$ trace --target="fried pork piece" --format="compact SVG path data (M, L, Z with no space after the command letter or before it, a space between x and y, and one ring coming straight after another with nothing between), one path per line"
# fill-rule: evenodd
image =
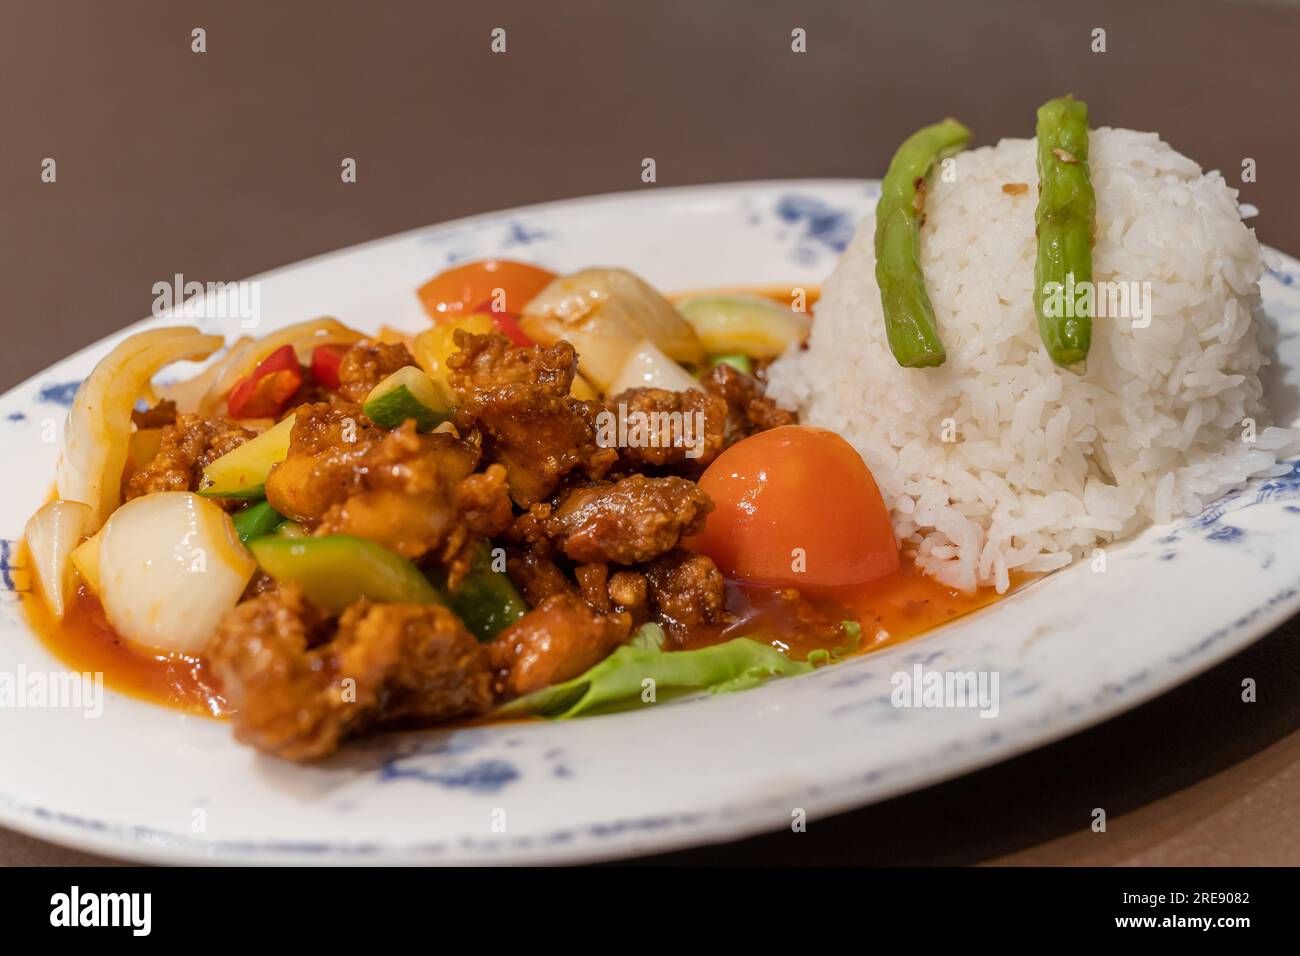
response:
M714 506L707 494L693 482L674 476L652 478L637 474L614 483L599 482L572 490L553 510L546 504L533 510L534 525L530 527L526 518L517 521L512 533L535 536L538 525L565 556L582 563L604 562L627 565L648 561L675 548L681 538L699 531Z
M373 388L389 375L403 367L417 364L405 345L400 343L362 343L351 348L343 354L339 367L339 394L348 401L362 403Z
M446 586L455 590L470 570L477 550L483 539L500 534L512 524L513 512L506 482L506 469L498 464L492 464L483 472L469 475L454 487L453 501L458 513L458 520L449 533L442 548L442 558L448 569Z
M701 626L723 624L726 619L725 583L722 574L710 558L678 548L651 563L646 570L653 605L673 635Z
M126 500L155 492L196 490L206 466L253 437L257 434L226 418L204 418L198 415L182 414L173 423L162 428L160 448L154 458L135 471L125 482L123 492Z
M504 696L520 696L579 675L603 659L630 636L632 623L630 615L621 612L603 614L572 594L562 593L551 596L503 631L487 646L492 667L497 675L497 690Z
M507 489L506 468L494 463L482 472L470 475L455 487L455 501L470 531L481 536L489 537L499 534L513 522L513 511Z
M474 392L494 389L510 385L534 385L552 396L568 396L576 373L577 357L572 345L562 341L549 348L513 346L506 337L496 334L479 335L461 332L454 338L459 350L448 363L452 371L449 381L459 393L472 396Z
M264 752L299 761L328 756L347 737L383 724L411 720L429 721L483 713L493 704L487 653L448 608L430 605L375 604L362 600L345 611L332 638L325 640L330 626L291 583L237 605L224 616L209 650L209 662L231 707L236 738Z
M574 569L580 592L584 600L595 609L608 614L612 609L608 592L609 570L608 564L582 564Z
M507 573L519 589L530 606L539 605L553 595L575 592L574 585L557 565L546 553L545 547L514 550L507 553Z
M476 427L483 433L485 457L505 465L511 497L524 508L551 495L564 477L574 473L591 478L601 478L617 460L617 451L599 447L596 438L596 416L601 410L600 404L570 398L569 393L578 362L572 346L563 341L546 349L514 347L501 335L473 335L457 330L455 341L460 350L448 358L449 382L461 400L456 422L463 434Z
M694 471L703 470L724 448L728 409L727 403L721 396L695 389L676 391L654 388L634 388L605 399L605 409L626 429L627 441L619 444L620 464L634 470L641 467L689 466Z
M797 417L794 413L781 408L773 401L765 397L763 383L728 364L722 363L713 368L701 381L702 385L712 393L723 398L727 403L729 414L727 439L731 442L760 431L797 423Z
M609 577L607 587L608 597L615 610L626 611L632 615L634 624L641 624L648 616L648 584L646 575L632 570L620 570Z
M595 609L606 613L616 611L629 613L634 626L646 622L650 611L647 577L638 571L621 569L611 573L608 565L600 563L579 565L574 570L575 584L551 558L549 541L543 538L538 543L524 549L512 548L507 555L507 572L531 607L536 606L555 594L579 595ZM521 516L521 521L527 521L528 516Z
M417 557L446 544L456 552L466 543L458 528L486 537L501 532L509 524L511 512L503 475L500 471L471 475L479 460L479 449L446 433L417 434L412 420L392 432L370 424L356 405L318 403L297 408L288 456L268 474L265 494L273 508L317 534L352 534L372 539L407 557Z

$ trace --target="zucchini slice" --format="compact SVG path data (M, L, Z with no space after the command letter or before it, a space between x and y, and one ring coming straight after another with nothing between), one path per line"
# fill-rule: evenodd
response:
M679 311L693 327L707 351L712 354L742 353L752 358L775 358L807 337L811 325L808 317L760 296L704 296L689 299L678 304Z
M418 432L431 430L450 418L453 410L453 403L446 387L435 381L417 366L406 366L393 373L373 388L363 404L364 413L376 424L386 428L398 428L408 419L415 419Z
M340 613L361 598L384 602L419 604L444 604L444 598L416 566L405 558L370 540L352 536L293 537L271 534L249 540L247 545L261 569L278 581L297 583L311 602L329 613Z
M295 416L291 415L274 426L208 465L205 469L198 490L199 494L206 497L241 499L256 499L264 496L264 482L272 467L285 459L288 453Z
M504 572L494 570L491 546L485 543L478 547L473 557L470 570L456 590L447 592L447 602L478 641L489 641L505 628L516 621L528 610L527 605L511 580Z

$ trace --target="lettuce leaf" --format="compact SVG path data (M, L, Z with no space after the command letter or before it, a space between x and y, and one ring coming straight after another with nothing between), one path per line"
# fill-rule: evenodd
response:
M538 716L560 719L634 709L650 703L643 700L644 680L653 680L655 701L697 692L726 693L755 686L774 676L792 676L813 670L813 664L792 660L771 646L742 636L713 646L684 651L663 651L664 635L661 626L651 623L644 625L631 640L577 678L538 690L501 706L496 712L499 716Z

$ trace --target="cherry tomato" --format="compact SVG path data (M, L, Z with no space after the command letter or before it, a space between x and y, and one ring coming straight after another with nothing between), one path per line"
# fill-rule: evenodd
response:
M492 309L518 315L526 304L556 277L553 273L532 265L508 260L488 259L457 266L441 273L422 286L417 292L428 315L439 321L477 310L486 301Z
M899 556L887 509L869 469L852 446L833 431L793 424L758 433L729 447L708 468L698 484L716 504L702 532L686 540L688 548L711 557L723 573L746 581L818 591L863 584L898 569Z

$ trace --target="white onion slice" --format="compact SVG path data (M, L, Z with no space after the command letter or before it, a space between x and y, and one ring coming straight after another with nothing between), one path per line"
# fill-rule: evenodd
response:
M607 395L614 396L630 388L654 388L678 391L701 388L700 383L680 365L666 355L647 340L643 340L633 348L624 364L610 385Z
M40 592L53 616L57 619L63 618L66 608L66 601L72 590L72 569L71 558L93 509L81 502L61 499L49 503L38 510L26 524L25 535L33 572Z
M199 413L204 399L234 357L241 355L253 340L249 337L243 336L230 343L222 354L207 365L197 374L191 378L154 386L159 399L172 401L176 404L178 413L189 414Z
M196 655L203 652L222 615L237 603L257 565L240 542L229 516L214 503L190 492L161 492L135 498L115 511L101 532L98 567L100 596L108 621L119 635L135 643L164 651Z
M95 532L120 502L120 487L132 429L131 413L138 398L152 395L151 380L159 369L175 361L204 359L223 345L221 336L205 335L190 326L146 331L130 336L110 352L80 385L69 413L57 473L57 485L59 497L86 503L92 509L84 532Z
M701 362L706 356L694 329L668 300L638 276L621 269L593 268L555 279L525 306L519 322L523 331L539 343L549 345L564 338L578 351L579 372L598 388L606 390L636 343L644 339L678 362Z

